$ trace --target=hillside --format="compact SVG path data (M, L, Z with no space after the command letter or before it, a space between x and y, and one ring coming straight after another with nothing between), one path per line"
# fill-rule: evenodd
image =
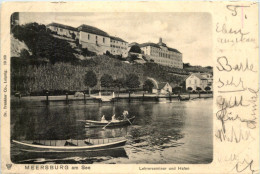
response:
M40 92L47 89L50 90L57 90L62 91L66 90L75 91L80 91L88 89L84 82L85 75L87 71L93 71L99 80L103 74L108 74L112 76L113 80L120 79L125 79L127 75L131 73L137 75L141 84L140 89L147 77L151 77L155 79L159 82L168 82L174 85L178 85L182 84L189 73L193 71L191 66L181 69L172 68L149 62L142 64L137 63L134 61L128 63L122 58L111 55L98 55L85 49L80 48L78 45L71 40L64 38L55 36L43 25L39 25L36 23L32 23L24 26L16 26L12 31L14 37L11 41L14 47L20 47L11 51L15 53L11 59L12 91L21 91L28 93ZM100 83L98 79L98 83L92 90L99 89ZM199 68L200 71L207 72L206 69ZM24 54L18 54L20 50ZM24 46L19 46L23 42Z

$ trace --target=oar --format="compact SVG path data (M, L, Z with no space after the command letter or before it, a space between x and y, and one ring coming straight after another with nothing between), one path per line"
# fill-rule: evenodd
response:
M113 121L110 121L107 125L102 128L103 129L104 129Z
M132 124L128 118L126 118L128 122L132 125Z
M86 120L75 120L81 122L86 122Z

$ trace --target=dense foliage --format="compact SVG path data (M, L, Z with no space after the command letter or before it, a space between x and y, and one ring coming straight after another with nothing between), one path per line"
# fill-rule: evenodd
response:
M139 77L137 75L133 74L130 74L126 76L126 86L131 89L138 88L140 85Z
M18 25L12 28L11 32L13 33L13 36L19 40L24 42L28 47L32 53L33 58L47 58L51 63L62 62L74 62L78 60L73 53L75 53L74 48L73 50L69 43L61 39L56 38L52 36L50 30L45 27L47 26L34 23L28 23L30 24L22 25L23 26Z
M188 63L184 63L183 66L184 70L188 71L189 72L194 72L194 73L198 72L202 72L213 73L213 67L209 66L205 67L197 66L193 66Z
M150 81L152 80L146 80L144 83L143 88L144 90L149 92L150 93L151 93L154 86L154 84Z
M113 87L113 79L111 75L105 74L101 77L100 81L101 83L102 88L103 87L108 88Z

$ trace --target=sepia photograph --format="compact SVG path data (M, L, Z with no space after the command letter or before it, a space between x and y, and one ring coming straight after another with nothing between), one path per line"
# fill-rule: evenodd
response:
M212 17L210 13L200 12L16 12L11 14L10 23L11 52L10 65L10 159L15 164L210 164L213 160L213 64L213 48Z

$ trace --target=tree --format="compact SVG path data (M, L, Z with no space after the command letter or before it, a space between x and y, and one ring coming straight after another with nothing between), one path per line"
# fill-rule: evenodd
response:
M207 94L209 90L210 92L211 88L208 86L206 86L205 89L207 92Z
M198 91L199 95L199 99L200 97L200 91L202 90L199 86L198 88L197 86L196 91Z
M130 90L136 88L138 88L140 84L139 79L139 77L137 75L133 74L129 74L128 76L127 74L126 81L126 85L129 89L129 100L130 98Z
M189 92L189 99L190 97L190 92L194 89L192 87L188 87L187 89Z
M125 80L122 78L118 78L120 79L116 79L112 82L114 83L114 87L117 87L118 89L118 98L120 93L120 88L123 88L125 85Z
M141 52L141 50L139 46L138 45L134 45L130 48L129 52L138 53L140 54Z
M105 54L105 55L110 56L111 55L110 51L107 50Z
M140 84L139 79L139 77L137 75L133 74L129 74L128 76L127 74L126 81L126 85L129 89L138 88Z
M92 88L97 85L97 79L96 74L92 71L88 71L85 76L84 83L87 87L88 85L89 91L89 96L91 93L91 88Z
M76 36L74 32L72 32L71 35L72 39L75 40Z
M148 93L152 93L152 88L153 90L154 85L151 80L146 80L143 87L144 90L150 92Z
M180 96L181 89L183 89L179 86L177 86L173 88L173 92L176 93L178 93Z
M105 74L101 77L100 82L101 80L101 86L107 88L109 88L113 86L113 79L111 75Z

